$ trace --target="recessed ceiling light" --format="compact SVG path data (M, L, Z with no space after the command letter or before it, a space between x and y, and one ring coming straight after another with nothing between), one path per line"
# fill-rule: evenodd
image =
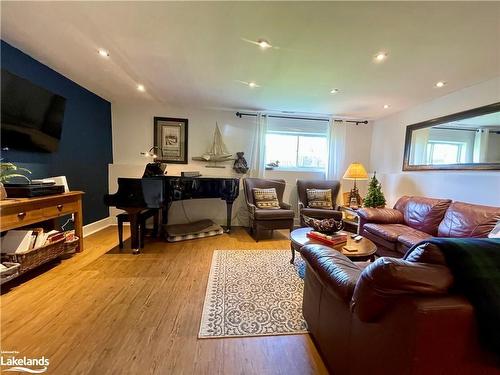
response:
M235 80L235 82L237 82L247 86L251 88L256 88L261 87L260 85L253 81L249 82L240 80Z
M146 90L144 85L140 84L137 85L137 90L141 92L145 92Z
M380 62L384 61L387 57L389 55L385 52L378 52L374 57L375 61Z
M335 94L339 92L340 90L337 88L335 88L330 91L331 94Z
M436 83L435 86L439 88L440 88L446 85L446 82L442 81L440 81Z
M272 46L267 40L263 39L259 39L258 41L257 39L257 44L259 45L261 49L267 49L272 47Z
M386 104L382 107L385 109L391 108L390 107L390 105L388 104Z
M103 49L99 49L98 52L99 55L106 58L107 57L109 57L109 52L107 50Z

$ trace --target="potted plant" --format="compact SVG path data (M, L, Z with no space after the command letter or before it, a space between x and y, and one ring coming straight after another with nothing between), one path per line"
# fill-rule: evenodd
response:
M12 163L8 162L0 162L0 200L6 198L6 193L3 184L9 182L13 178L18 178L25 179L29 183L32 181L24 174L31 174L31 171L25 168L19 167Z

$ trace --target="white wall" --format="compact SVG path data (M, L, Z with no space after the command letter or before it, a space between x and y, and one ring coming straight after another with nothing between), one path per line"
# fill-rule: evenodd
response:
M480 204L500 206L500 172L496 171L429 171L407 172L402 171L404 145L406 126L423 121L500 101L500 76L489 81L458 91L374 122L371 148L371 170L375 170L380 178L383 190L390 205L394 204L398 197L405 195L418 195L432 197L440 197Z
M487 156L487 160L491 162L495 162L500 163L500 134L496 133L491 133L491 131L488 137Z
M199 170L203 175L216 176L228 176L245 177L232 171L232 162L224 163L225 169L213 169L205 168L206 163L190 160L194 156L198 156L207 150L211 142L216 121L218 122L224 142L230 152L244 151L246 159L250 162L256 118L252 117L237 118L234 111L212 110L172 107L162 103L142 102L113 102L112 107L113 145L113 157L114 163L109 166L109 184L111 194L117 190L117 177L141 177L147 160L140 153L149 149L153 144L153 116L186 118L189 120L188 151L189 164L169 164L166 171L170 175L180 175L180 171ZM174 202L170 210L169 223L182 223L205 218L209 218L221 224L225 224L225 201L211 199ZM362 162L365 166L369 166L371 134L371 125L357 125L349 124L347 130L345 170L350 162L357 161ZM297 178L313 178L324 179L324 174L317 172L296 172L277 170L265 172L267 178L282 178L286 180L285 200L293 205L296 210L297 200L295 182ZM233 225L246 225L248 221L246 210L243 200L243 191L240 185L240 196L233 206ZM362 193L366 190L366 182L360 182L359 186ZM352 182L346 181L345 189L350 190ZM111 210L112 215L116 214L116 210Z

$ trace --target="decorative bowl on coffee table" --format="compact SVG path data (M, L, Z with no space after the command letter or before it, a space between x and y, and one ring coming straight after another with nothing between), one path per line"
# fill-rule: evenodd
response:
M344 225L342 220L336 220L332 218L322 219L322 220L309 217L305 215L302 215L305 224L313 229L318 232L326 234L332 234L337 232L343 229Z

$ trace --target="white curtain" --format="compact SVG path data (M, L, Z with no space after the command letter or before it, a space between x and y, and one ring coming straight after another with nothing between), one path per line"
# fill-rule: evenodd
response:
M265 147L267 127L267 115L265 114L259 113L257 117L257 121L254 134L254 140L252 150L251 160L250 165L250 177L257 177L261 178L264 177L265 169Z
M481 128L476 130L474 142L473 155L473 163L482 163L487 162L488 147L489 129L483 129Z
M326 177L327 180L336 180L341 181L344 172L346 168L345 163L346 125L342 120L334 120L330 118L328 129L328 161Z
M431 128L423 128L413 132L411 139L411 146L410 165L422 165L431 164L427 154L430 132Z

